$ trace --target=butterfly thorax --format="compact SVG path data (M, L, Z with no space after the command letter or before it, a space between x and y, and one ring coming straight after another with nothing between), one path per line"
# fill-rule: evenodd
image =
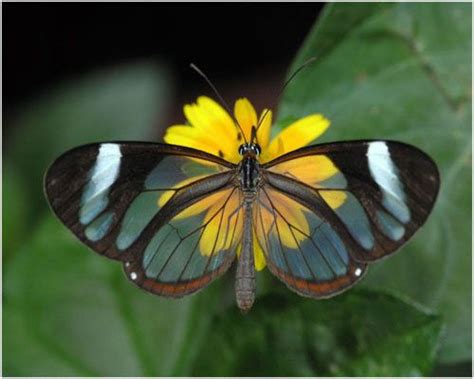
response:
M243 157L243 158L239 165L239 173L240 175L239 180L241 189L244 193L249 195L256 194L261 181L261 177L259 167L259 163L257 158L260 152L260 147L256 144L253 143L249 144L244 144L239 148L239 152Z

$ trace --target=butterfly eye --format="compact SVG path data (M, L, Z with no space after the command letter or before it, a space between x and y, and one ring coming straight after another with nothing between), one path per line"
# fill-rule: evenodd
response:
M254 147L254 151L257 157L258 156L261 154L261 147L257 144L255 144Z
M242 146L241 144L238 151L239 153L239 155L243 156L246 150L247 150L246 148L246 144L242 144Z

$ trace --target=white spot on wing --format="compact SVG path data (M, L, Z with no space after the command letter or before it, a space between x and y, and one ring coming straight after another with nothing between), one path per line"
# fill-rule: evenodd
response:
M121 154L119 145L115 144L102 144L100 147L95 166L94 167L88 187L87 195L87 200L94 197L98 194L109 188L115 181L118 175L120 166Z
M367 151L369 167L372 176L377 183L384 191L388 192L399 199L403 199L404 197L403 191L401 190L397 175L396 174L396 168L392 162L388 148L385 142L371 142Z
M121 159L122 155L118 144L113 144L109 143L100 145L99 152L97 156L95 164L92 169L88 183L82 197L82 206L80 214L80 223L87 224L93 220L106 206L108 202L107 198L109 189L116 180L119 173Z
M356 268L355 272L354 270L354 275L356 276L360 276L362 273L362 269L360 268Z
M130 275L130 277L133 281L137 279L138 275L137 277L137 273L133 272L131 272Z
M397 169L391 158L387 144L384 141L370 142L367 152L369 170L372 177L383 192L383 203L388 209L394 215L403 223L410 221L410 213L405 201L406 197L402 187L402 183L400 182Z

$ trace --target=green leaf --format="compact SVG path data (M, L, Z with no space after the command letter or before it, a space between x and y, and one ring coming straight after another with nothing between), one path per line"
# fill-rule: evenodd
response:
M209 322L219 298L219 288L215 284L201 293L181 300L169 300L150 295L127 281L120 264L99 256L89 250L73 238L70 232L51 216L43 221L31 241L22 248L14 258L4 279L3 373L9 376L169 376L187 372L209 326Z
M2 194L3 208L2 218L3 224L3 237L2 241L3 261L4 267L13 254L24 241L24 237L27 231L26 225L30 215L26 186L20 175L16 172L10 166L4 165L3 172L3 190Z
M26 189L31 200L29 206L36 216L39 210L45 209L46 203L42 194L42 179L45 172L54 159L67 150L82 144L108 140L137 140L150 139L154 126L158 125L169 102L169 85L166 78L167 73L157 65L149 62L141 62L133 64L116 66L85 75L71 82L59 85L39 96L21 108L16 110L17 116L10 127L13 131L7 142L5 159L28 184Z
M389 294L355 290L330 300L320 301L299 298L289 293L268 295L260 299L249 314L243 315L235 308L219 315L212 322L213 327L197 359L193 374L197 376L409 376L429 375L434 359L441 327L440 319L416 306L401 300Z
M318 57L317 61L303 70L286 91L280 108L279 121L321 111L333 124L319 142L356 139L395 139L415 145L429 153L438 164L441 172L441 190L433 212L425 226L399 254L373 267L364 283L367 285L395 290L439 311L448 323L441 350L441 361L454 362L471 358L471 226L471 44L471 5L458 3L341 4L328 5L303 46L293 64L293 70L311 57Z

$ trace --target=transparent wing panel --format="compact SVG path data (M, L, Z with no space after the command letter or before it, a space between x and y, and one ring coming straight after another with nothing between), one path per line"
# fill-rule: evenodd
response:
M328 156L321 154L316 155L310 155L288 160L268 167L268 171L287 176L318 189L327 188L345 189L347 186L347 182L343 174L339 170Z
M234 259L241 239L243 222L241 193L239 189L234 187L214 193L196 202L173 217L157 231L146 247L139 268L136 263L133 270L128 270L130 277L134 276L140 285L154 292L172 296L192 292L202 287L220 273L226 270Z
M316 214L300 203L286 195L272 188L263 188L256 203L254 214L254 228L258 241L264 252L267 263L271 271L281 279L291 288L302 294L315 297L329 296L349 286L362 276L366 265L355 263L352 259L342 239L328 221Z

